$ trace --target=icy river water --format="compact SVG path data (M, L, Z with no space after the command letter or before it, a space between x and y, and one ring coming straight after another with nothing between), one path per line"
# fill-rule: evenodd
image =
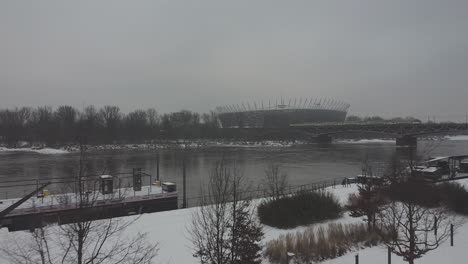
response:
M288 175L290 183L296 185L311 183L322 180L355 176L361 172L362 160L366 158L376 165L374 170L378 173L382 166L377 165L386 162L392 154L399 150L392 141L374 141L370 140L355 142L335 142L330 145L300 145L288 147L218 147L183 150L181 149L159 150L160 160L160 172L161 180L175 182L180 190L182 185L182 159L186 156L187 196L198 196L200 188L214 163L222 158L232 161L236 161L237 166L253 186L257 187L261 182L264 172L265 166L271 162L279 164ZM72 153L51 155L28 152L0 152L0 182L12 180L27 179L46 179L50 177L74 177L78 172L79 153ZM128 172L135 168L141 168L145 172L152 174L154 180L156 173L156 151L128 151L119 150L93 152L88 154L88 168L90 172L101 173L104 169L108 172ZM431 157L439 156L468 154L468 141L465 135L463 139L419 141L418 151L428 153ZM0 198L24 195L25 190L19 188L0 188Z

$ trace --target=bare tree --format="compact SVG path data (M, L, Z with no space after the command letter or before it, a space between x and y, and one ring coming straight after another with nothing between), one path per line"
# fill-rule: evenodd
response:
M436 191L436 187L419 176L416 172L415 167L424 155L425 156L431 151L427 150L419 153L414 149L410 149L410 152L403 158L394 155L389 162L386 174L390 184L384 189L385 195L393 201L384 207L378 214L380 224L377 230L383 234L381 237L385 244L398 256L402 256L404 260L411 264L417 259L421 257L428 252L436 249L448 238L451 224L458 226L459 222L456 217L443 208L441 202L434 193ZM390 232L391 236L387 236Z
M158 114L156 110L157 109L152 108L148 108L146 111L147 120L147 124L148 124L150 128L154 128L158 126L160 121L159 118Z
M71 106L59 106L55 112L55 119L57 123L58 131L58 140L62 142L69 142L74 139L75 135L75 127L77 116L77 111Z
M401 256L410 264L413 264L416 259L420 258L428 252L436 249L447 239L450 233L450 224L455 223L455 219L449 215L446 211L439 208L427 208L410 201L395 202L379 213L380 223L380 230L391 232L391 236L385 235L381 236L384 242L396 255Z
M20 108L15 108L11 110L6 109L0 111L0 128L4 129L3 133L6 143L11 147L17 147L19 141L27 134L26 132L27 126L30 121L31 109L26 107Z
M260 255L261 247L260 242L263 235L262 229L254 217L255 215L250 202L250 197L246 196L245 183L242 176L235 166L231 167L227 165L225 161L220 161L215 164L210 174L207 191L202 191L201 207L194 212L190 229L191 239L195 251L194 256L199 258L201 263L220 264L249 263L260 263Z
M108 220L90 221L86 223L64 225L57 228L49 227L44 227L36 229L31 233L21 232L5 236L0 249L3 257L11 263L18 264L47 264L64 263L83 264L100 263L104 264L133 263L146 264L151 263L158 251L157 245L148 241L147 235L138 233L131 237L124 236L124 231L133 221L118 219L110 219Z
M117 131L116 131L120 123L122 116L120 112L120 108L116 106L112 106L106 105L100 111L100 115L104 124L108 138L108 140L112 141L116 139Z
M61 226L58 233L59 239L61 245L60 250L61 263L76 263L80 264L101 263L151 263L151 260L156 256L157 250L157 244L148 243L146 234L137 234L133 237L127 237L123 236L123 232L133 221L118 219L107 219L109 220L89 221L80 222Z
M266 167L264 176L264 180L263 184L265 185L266 192L266 196L272 199L277 200L282 197L285 193L288 183L288 178L286 173L282 171L278 164L271 163Z
M52 107L48 106L42 106L44 107L39 107L34 110L32 115L33 123L35 129L35 133L39 139L44 141L48 144L53 144L56 140L56 134L54 131L56 130L53 113Z
M90 106L86 106L80 116L78 130L79 128L78 134L85 137L89 140L87 141L96 142L96 140L99 136L100 129L102 124L102 120L99 113L93 105L88 105Z
M2 240L2 244L0 248L1 255L5 260L9 260L10 263L27 264L34 264L38 263L45 264L51 264L53 259L50 253L49 238L50 237L45 228L39 228L29 233L22 233L18 234L14 237L6 242ZM18 238L19 235L22 238Z
M138 139L142 140L145 136L145 129L147 126L147 122L148 118L147 116L147 112L142 110L135 110L135 111L128 113L124 120L125 127L127 135L127 138L133 141L137 141Z
M49 264L61 263L86 264L112 264L125 263L146 264L151 262L158 252L158 245L148 241L146 234L139 233L134 236L125 236L125 230L138 219L136 217L129 220L124 218L99 220L92 219L99 219L99 212L95 210L93 215L82 214L74 218L71 223L54 227L45 227L34 230L30 235L13 236L0 249L11 262L17 264L28 264L32 263ZM75 194L75 199L79 208L88 208L97 204L100 196L98 192L86 185L86 163L85 146L80 144L79 172L76 178L78 188ZM64 195L62 200L67 201L69 197ZM115 195L111 195L106 199L113 199ZM13 239L15 243L9 243ZM16 238L21 241L16 242Z

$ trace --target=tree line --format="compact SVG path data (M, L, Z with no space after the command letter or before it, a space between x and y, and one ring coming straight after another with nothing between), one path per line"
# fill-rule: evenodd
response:
M78 138L83 139L89 144L134 143L140 143L155 139L198 138L203 135L208 136L213 134L218 126L216 115L212 112L201 114L185 110L171 113L159 114L154 108L140 109L124 114L118 106L107 105L100 108L90 105L81 110L72 106L64 105L55 109L49 106L43 106L35 108L27 107L21 107L0 110L0 141L10 147L18 147L19 142L40 142L50 146L76 143Z
M363 117L354 115L350 115L346 117L346 122L361 123L422 123L422 121L421 120L414 117L409 116L407 117L399 117L389 118L387 119L380 116L369 116Z
M30 107L18 107L10 109L0 109L0 144L4 144L10 147L19 147L21 142L27 142L31 145L35 143L42 143L48 146L61 146L69 144L75 144L84 141L88 144L109 144L144 143L152 140L165 139L218 139L231 138L255 140L266 139L259 135L245 131L233 131L228 129L220 130L218 118L215 112L201 114L187 110L183 110L176 112L160 114L154 108L138 109L128 113L123 113L118 106L108 105L98 108L92 105L80 110L72 106L64 105L54 109L50 106ZM345 122L360 123L380 123L385 122L408 123L420 123L421 121L412 117L385 119L379 116L363 117L350 115ZM283 134L270 139L289 139L295 135Z

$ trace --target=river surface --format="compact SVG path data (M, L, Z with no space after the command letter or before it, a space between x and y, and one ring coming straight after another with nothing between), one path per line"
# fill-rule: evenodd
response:
M258 187L261 183L265 168L269 163L278 163L287 174L291 185L298 185L311 183L323 180L355 176L361 172L362 160L367 159L374 164L376 173L382 170L383 165L398 149L392 141L363 142L336 142L330 145L319 145L315 144L286 147L266 147L262 148L234 147L219 147L183 150L179 149L151 151L100 151L87 154L87 172L92 174L124 172L130 172L134 168L141 168L145 172L151 174L154 180L156 176L156 155L160 154L160 176L162 181L175 182L178 186L178 190L182 191L182 161L185 155L186 162L187 196L192 197L199 195L200 186L205 182L213 164L223 158L228 161L234 161L252 186ZM15 180L33 179L46 179L52 177L73 177L78 174L79 162L79 153L73 153L54 155L48 155L29 152L0 152L0 182ZM439 156L468 154L468 140L452 140L424 141L420 140L418 144L418 151L432 157ZM11 188L0 188L0 199L23 196L30 188L19 187ZM143 181L146 186L149 182L149 177ZM54 187L50 187L53 193Z

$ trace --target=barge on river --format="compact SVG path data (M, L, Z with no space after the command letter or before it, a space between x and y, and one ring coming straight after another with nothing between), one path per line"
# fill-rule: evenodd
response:
M91 221L126 216L172 210L178 209L178 197L175 184L171 183L164 183L156 182L147 186L141 186L141 172L133 179L134 187L124 188L114 188L117 182L113 176L107 175L98 176L98 179L93 181L95 183L99 182L99 189L94 188L93 184L88 184L91 182L84 182L81 194L77 192L53 195L49 195L48 190L43 190L24 201L19 202L20 199L10 199L0 201L0 212L8 210L7 214L0 218L0 227L6 227L9 231L32 230L49 224L56 223L60 225L86 221ZM12 205L15 209L11 210ZM90 188L85 187L86 184Z

